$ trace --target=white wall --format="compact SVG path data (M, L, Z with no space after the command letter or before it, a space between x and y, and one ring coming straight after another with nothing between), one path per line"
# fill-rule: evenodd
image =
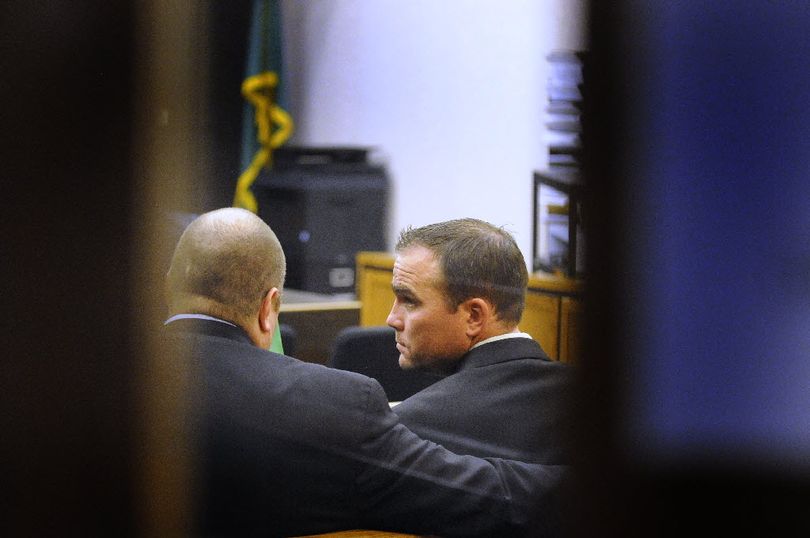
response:
M305 2L288 0L283 4L290 108L297 125L293 143L307 145L375 146L388 166L392 181L388 236L390 249L400 228L465 216L477 217L512 230L528 262L531 255L532 214L532 171L547 165L547 150L544 127L548 51L557 48L582 48L582 0L312 0Z

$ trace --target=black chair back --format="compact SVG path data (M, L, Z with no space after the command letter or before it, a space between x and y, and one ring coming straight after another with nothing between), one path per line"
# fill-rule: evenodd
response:
M293 326L280 322L279 327L283 349L285 355L295 357L297 342L297 331Z
M353 326L342 329L336 338L328 365L335 368L361 373L377 380L385 391L389 401L401 401L439 380L440 376L421 371L403 370L398 365L399 352L396 348L394 328L382 326L365 327Z

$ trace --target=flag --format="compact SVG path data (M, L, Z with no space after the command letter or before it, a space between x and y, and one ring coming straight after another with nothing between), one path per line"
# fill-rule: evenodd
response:
M246 76L241 87L241 93L246 101L243 118L242 157L242 173L237 181L233 205L258 213L258 204L251 188L262 169L271 168L273 151L284 143L292 135L293 125L291 117L283 108L285 102L281 76L283 60L282 53L281 13L278 0L254 0L249 37ZM271 351L283 353L280 328L277 327L270 347Z
M291 136L293 128L292 118L284 109L284 96L281 74L283 61L282 56L281 14L278 0L254 0L249 42L246 77L242 84L241 92L246 101L243 126L242 165L243 172L238 179L233 205L257 213L258 205L251 188L262 169L272 167L272 151L279 147Z

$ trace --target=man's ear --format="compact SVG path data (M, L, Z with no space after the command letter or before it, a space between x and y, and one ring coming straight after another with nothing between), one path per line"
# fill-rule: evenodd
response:
M477 297L468 300L463 303L463 307L467 315L466 321L467 327L466 333L468 337L475 337L483 330L492 312L492 308L486 300Z
M277 322L277 318L280 308L280 292L278 288L272 287L268 292L263 299L261 305L259 313L259 327L262 332L272 336L276 328Z

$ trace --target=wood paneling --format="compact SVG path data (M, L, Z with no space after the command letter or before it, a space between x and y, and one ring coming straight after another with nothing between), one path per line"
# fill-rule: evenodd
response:
M386 319L393 305L394 295L391 286L394 259L391 254L378 252L360 252L357 256L357 297L361 304L360 313L360 325L367 326L386 325Z
M584 309L582 300L569 297L561 297L560 320L560 347L559 360L566 362L575 362L580 355L582 348L582 338L585 333L584 328Z
M531 335L551 358L557 359L559 350L560 312L560 298L536 292L528 292L526 298L526 306L519 326L522 331Z

